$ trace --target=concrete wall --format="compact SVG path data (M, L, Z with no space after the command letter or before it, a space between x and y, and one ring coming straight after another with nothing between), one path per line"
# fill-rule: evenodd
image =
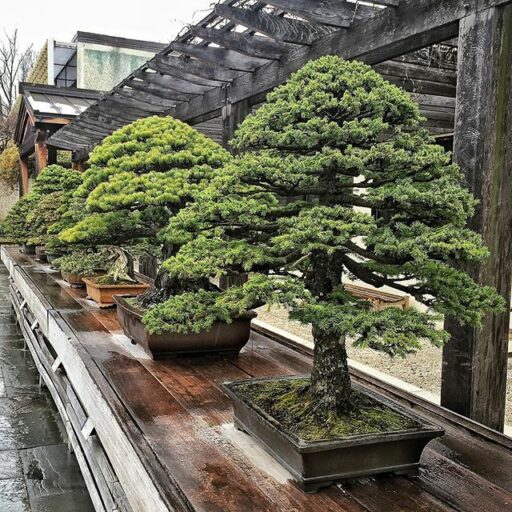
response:
M14 204L17 200L19 196L18 193L18 188L16 187L12 189L8 186L0 184L0 220L4 219L10 209Z
M152 57L154 53L138 50L86 43L77 43L78 88L81 88L108 91Z

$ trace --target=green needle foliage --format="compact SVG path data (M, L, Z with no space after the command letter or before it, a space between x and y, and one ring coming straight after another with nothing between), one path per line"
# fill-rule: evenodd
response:
M154 243L159 232L167 224L170 217L182 208L203 188L214 172L230 159L230 154L210 139L184 123L169 117L152 117L139 120L118 130L95 148L90 157L91 167L83 174L83 183L76 192L76 199L86 203L86 214L81 220L63 230L60 235L61 240L70 244L83 244L91 246L114 245L128 250L135 245Z
M365 64L330 56L309 63L286 83L268 95L267 102L241 125L232 144L241 154L219 174L193 204L171 219L164 237L168 244L186 245L164 265L175 278L193 280L250 273L247 283L225 290L203 290L177 295L146 313L145 322L151 332L190 330L209 328L216 320L227 321L265 303L278 303L288 307L292 318L312 324L315 341L314 371L307 392L316 415L340 414L351 406L351 390L344 339L393 355L404 356L419 349L421 340L427 339L438 346L447 340L447 332L436 329L434 313L451 315L462 322L478 326L486 313L502 311L503 301L492 288L478 286L462 268L482 262L489 254L479 235L466 228L466 221L474 213L475 200L462 185L463 177L451 158L420 125L422 121L417 105L406 92L389 83ZM368 302L351 296L344 288L342 276L358 279L378 288L385 285L413 296L431 309L429 313L391 308L376 313Z
M81 183L81 175L78 171L67 169L57 165L51 165L43 169L36 179L31 192L18 200L7 216L5 226L7 236L17 243L29 243L35 245L44 245L52 239L51 232L52 226L60 221L63 214L68 208L73 192Z

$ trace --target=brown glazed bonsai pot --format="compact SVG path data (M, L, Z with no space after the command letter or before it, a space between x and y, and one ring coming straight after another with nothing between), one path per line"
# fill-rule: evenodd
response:
M234 320L231 324L220 322L214 324L210 330L185 334L178 333L152 334L148 333L142 321L142 311L128 303L125 296L114 296L117 306L117 318L126 335L134 342L138 344L154 359L161 359L167 357L171 357L182 354L192 354L221 353L232 356L237 355L249 340L251 330L250 325L251 319L257 315L253 312L246 317Z
M47 262L47 255L46 250L44 246L37 246L35 249L36 260L43 263Z
M74 273L68 273L61 270L61 274L63 279L70 284L71 287L76 288L80 288L85 286L85 284L82 279L82 276L78 274Z
M259 440L267 451L287 469L306 492L316 492L321 488L343 479L386 473L404 474L413 476L417 474L421 455L423 450L429 441L444 434L444 430L423 420L380 396L354 384L354 389L367 395L416 422L418 427L403 431L349 436L345 438L321 441L307 441L299 438L283 429L280 423L258 407L246 400L237 390L240 385L277 379L269 378L224 383L223 389L233 402L235 427L251 435Z
M85 283L88 296L98 304L100 308L113 306L115 304L114 295L126 295L135 296L144 293L150 286L149 284L139 282L135 283L111 284L99 284L94 281L94 278L82 278L83 282Z
M23 244L22 248L22 252L27 255L34 255L36 247L34 245L28 244Z

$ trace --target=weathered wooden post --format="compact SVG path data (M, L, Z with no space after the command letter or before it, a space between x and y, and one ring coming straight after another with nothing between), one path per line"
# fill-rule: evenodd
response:
M28 193L29 189L29 173L30 175L29 169L28 158L20 156L19 163L20 170L19 181L19 195L20 197Z
M479 283L496 287L507 302L507 312L498 316L488 316L482 329L461 326L447 318L446 326L453 337L444 349L441 400L442 405L502 432L504 424L507 372L507 349L509 330L511 277L512 269L512 4L504 7L494 7L474 13L461 20L459 30L458 79L454 147L454 159L464 171L468 186L480 203L470 225L482 235L492 254L484 265L471 269L472 275Z

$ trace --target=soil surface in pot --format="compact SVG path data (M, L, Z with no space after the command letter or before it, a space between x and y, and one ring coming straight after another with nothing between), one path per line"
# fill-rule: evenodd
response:
M250 402L278 421L286 431L306 441L316 441L340 439L355 435L388 433L402 431L418 427L416 421L402 415L398 412L366 395L353 391L352 399L353 409L343 415L325 417L321 422L314 413L315 405L309 397L307 391L309 383L309 378L300 379L282 380L277 379L237 386L237 392Z

